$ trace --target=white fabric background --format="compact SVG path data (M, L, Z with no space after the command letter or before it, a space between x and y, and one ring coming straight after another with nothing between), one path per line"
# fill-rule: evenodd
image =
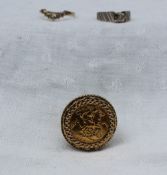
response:
M166 175L167 171L167 99L167 21L167 0L59 0L19 0L15 1L9 0L0 0L0 107L0 175L53 175L57 174L80 175L104 174L129 175ZM91 153L76 151L63 138L60 125L61 113L70 100L78 96L89 93L103 96L113 104L117 112L118 118L118 129L113 139L103 150ZM123 24L115 24L96 21L96 12L106 10L131 10L132 16L131 22ZM51 22L44 18L38 11L42 8L58 11L67 10L75 11L77 15L76 19L63 20L56 22Z

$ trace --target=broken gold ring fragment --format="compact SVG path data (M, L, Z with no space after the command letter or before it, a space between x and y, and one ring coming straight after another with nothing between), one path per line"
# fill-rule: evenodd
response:
M130 11L125 11L119 12L109 11L107 12L97 12L97 20L109 22L118 23L124 23L130 21L131 15Z
M74 18L75 14L76 13L69 11L65 10L61 12L55 12L49 11L45 9L41 9L40 12L49 19L54 20L59 19L65 16L73 16Z
M117 118L116 113L113 106L105 99L99 96L93 95L86 95L77 98L71 101L66 107L63 112L61 122L62 132L66 140L73 146L78 149L88 151L92 151L97 150L104 146L113 136L115 132L117 124Z

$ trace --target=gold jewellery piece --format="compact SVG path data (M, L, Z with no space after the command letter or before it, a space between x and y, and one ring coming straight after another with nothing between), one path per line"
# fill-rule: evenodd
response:
M52 12L45 9L41 9L40 12L49 19L54 20L59 19L65 16L73 16L74 18L75 14L76 13L69 11L65 10L62 12Z
M97 19L101 21L111 22L116 23L124 23L130 21L130 17L131 15L130 11L126 11L118 12L108 11L110 12L97 12Z
M105 99L99 96L93 95L86 95L77 98L71 101L66 107L63 112L61 122L62 132L66 140L73 146L78 149L88 151L92 151L100 149L103 146L112 138L115 132L117 125L117 118L116 113L112 105Z

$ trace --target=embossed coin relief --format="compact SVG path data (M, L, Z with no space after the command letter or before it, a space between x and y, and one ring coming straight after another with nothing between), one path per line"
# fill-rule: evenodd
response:
M70 144L79 149L86 150L96 150L100 148L107 142L111 139L116 129L117 121L116 115L115 111L113 107L108 101L103 98L99 96L91 95L85 95L87 96L82 96L73 100L65 109L62 116L62 131L65 138Z

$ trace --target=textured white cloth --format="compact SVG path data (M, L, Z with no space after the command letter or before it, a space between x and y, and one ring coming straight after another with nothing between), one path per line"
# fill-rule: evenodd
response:
M0 23L0 175L56 175L60 174L77 175L103 175L148 175L166 175L167 171L167 80L167 1L163 0L93 0L19 0L15 1L9 0L0 0ZM118 129L113 139L103 150L91 153L76 151L65 141L62 135L60 123L62 111L69 101L78 96L91 93L103 96L111 102L117 111L118 121ZM96 11L113 10L117 11L130 10L132 15L131 23L117 24L101 22L96 20ZM56 11L71 10L76 12L76 19L63 19L58 22L51 22L44 18L38 11L42 8Z

